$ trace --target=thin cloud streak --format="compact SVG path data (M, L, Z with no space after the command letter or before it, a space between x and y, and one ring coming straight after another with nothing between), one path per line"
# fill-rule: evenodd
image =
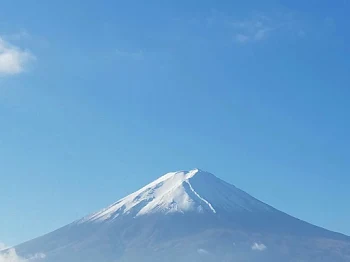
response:
M116 49L115 52L116 55L120 57L133 59L134 60L142 60L144 57L144 52L141 50L133 52L120 50L121 49Z
M277 34L277 31L296 35L299 37L305 37L306 33L305 32L291 14L281 14L270 17L266 15L256 15L252 17L247 19L237 20L229 23L233 31L233 38L234 42L242 44L262 42L262 41L266 40L273 35Z

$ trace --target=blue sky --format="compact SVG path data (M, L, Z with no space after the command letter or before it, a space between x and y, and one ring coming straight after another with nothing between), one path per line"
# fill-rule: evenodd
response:
M68 1L29 1L3 0L0 10L0 166L1 196L0 242L13 245L40 235L106 206L167 172L197 167L211 172L281 210L318 225L350 235L349 187L350 183L350 102L350 64L349 1L207 1Z

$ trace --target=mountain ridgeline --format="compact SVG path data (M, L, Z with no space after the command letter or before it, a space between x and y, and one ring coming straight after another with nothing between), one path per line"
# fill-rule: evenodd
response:
M83 218L48 234L22 244L15 247L18 254L25 258L38 253L46 255L31 260L46 262L167 262L216 262L220 261L249 262L350 262L350 237L326 230L295 218L280 211L258 200L234 186L229 184L210 173L196 169L188 171L171 172L100 211Z

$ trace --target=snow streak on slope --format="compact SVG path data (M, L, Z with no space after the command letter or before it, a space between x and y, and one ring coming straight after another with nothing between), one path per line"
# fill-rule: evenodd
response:
M193 188L191 184L187 181L185 181L189 186L190 189L198 198L199 199L204 202L204 203L208 205L208 206L214 214L215 212L216 214L216 211L209 202L200 196Z
M151 183L132 194L122 199L105 209L82 219L77 223L90 222L99 222L109 220L125 214L136 216L158 213L168 214L176 212L179 213L191 212L216 214L219 210L227 212L241 210L252 212L261 210L268 211L274 210L273 209L233 186L228 184L211 174L197 169L189 171L181 171L168 173Z

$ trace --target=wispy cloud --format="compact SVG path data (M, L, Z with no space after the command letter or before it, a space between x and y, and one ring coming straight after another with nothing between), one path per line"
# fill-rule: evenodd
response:
M142 60L144 57L144 52L142 50L134 51L127 51L119 49L116 49L115 52L116 55L120 57L129 58L135 60Z
M3 35L3 38L9 41L17 41L26 39L30 39L31 37L31 35L25 30L23 29L19 31L18 32L9 34Z
M0 251L5 249L8 248L4 243L0 242Z
M276 30L279 26L275 24L268 18L264 16L258 16L247 20L239 21L235 21L231 23L234 33L234 40L239 43L243 43L261 41L267 38L272 31Z
M19 256L17 254L15 250L16 249L11 249L3 253L0 253L0 262L25 262L25 260Z
M305 37L306 33L300 26L298 22L292 14L286 14L278 13L280 14L270 16L261 14L252 16L248 18L239 20L234 20L229 23L231 27L233 32L233 40L237 43L243 44L248 43L261 42L268 39L273 35L283 32L289 35L295 35L299 37Z
M235 36L235 40L240 43L245 43L250 40L249 36L245 34L239 33Z
M198 254L203 255L209 255L210 253L208 250L201 248L197 250Z
M26 258L21 257L17 254L15 249L13 248L9 249L4 252L0 253L0 262L23 262L38 261L45 258L47 256L43 253L37 253Z
M200 18L182 19L178 18L176 21L180 21L190 28L195 24L191 21L196 21L196 31L199 24L206 29L207 37L215 41L222 40L226 42L228 40L232 42L244 45L255 43L261 43L274 37L281 39L281 37L290 38L294 37L301 38L307 37L307 31L305 31L306 22L300 15L291 10L268 12L255 11L239 17L237 16L228 15L227 12L214 9L204 17ZM219 32L214 37L210 36L214 32Z
M36 253L36 254L29 256L26 260L26 261L30 261L33 260L38 261L38 260L46 258L46 255L43 253Z
M19 74L25 71L29 63L37 59L30 51L22 49L20 47L13 45L8 42L3 39L5 38L0 37L0 76L6 76Z
M47 256L43 253L37 253L33 255L31 255L26 258L21 257L17 254L15 249L14 248L10 248L6 245L5 244L0 242L0 262L23 262L38 261L45 258Z
M258 243L254 243L251 248L252 250L257 251L263 251L267 249L267 248L264 244L260 243L260 244Z

